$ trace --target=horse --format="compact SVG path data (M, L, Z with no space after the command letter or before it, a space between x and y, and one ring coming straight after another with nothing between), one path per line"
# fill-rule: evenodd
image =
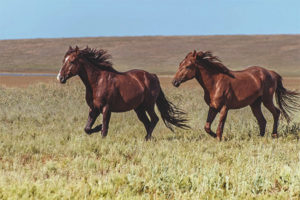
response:
M253 114L258 122L261 136L265 136L266 121L261 110L261 103L272 113L274 121L272 135L274 138L278 137L277 130L280 112L289 123L290 119L290 114L300 108L298 101L300 94L294 91L290 91L283 87L282 78L278 73L258 66L252 66L241 71L232 71L225 66L218 57L213 55L211 51L199 52L195 51L189 52L180 64L178 70L174 76L172 83L175 87L179 87L181 83L189 80L195 78L202 87L204 91L204 99L209 108L207 120L204 128L207 133L213 137L221 141L228 110L233 109L239 109L250 105ZM211 130L211 125L218 113L220 113L220 118L216 133ZM280 109L274 106L273 99L274 94L276 94L276 101Z
M63 84L71 77L78 75L85 86L86 91L85 99L89 107L89 113L87 122L84 131L89 134L101 131L102 137L107 136L110 118L112 112L124 112L134 110L137 115L139 120L143 123L147 133L145 139L149 140L155 127L159 120L155 112L155 104L156 104L166 127L173 131L173 126L185 129L190 127L186 124L185 113L166 98L161 88L158 77L154 74L141 70L136 69L125 72L120 72L114 69L110 60L111 55L102 49L92 49L88 47L84 49L79 49L77 45L74 49L70 46L63 59L63 64L57 76L58 81ZM92 127L96 119L102 112L103 120L101 124L93 128Z

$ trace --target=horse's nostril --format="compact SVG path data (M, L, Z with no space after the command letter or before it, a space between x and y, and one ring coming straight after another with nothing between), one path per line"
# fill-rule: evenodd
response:
M179 81L175 80L172 81L174 82L172 82L175 87L178 87L180 85Z
M60 83L66 83L66 79L64 77L60 76L59 79Z

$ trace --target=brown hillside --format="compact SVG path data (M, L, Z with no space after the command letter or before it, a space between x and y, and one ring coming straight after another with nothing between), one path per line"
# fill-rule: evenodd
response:
M115 68L122 71L134 68L138 68L161 74L172 74L176 71L178 64L190 50L212 50L230 69L242 69L251 65L260 65L264 67L273 69L286 76L300 76L300 35L258 35L256 36L201 36L139 37L110 37L88 38L50 39L10 40L4 40L0 41L0 71L44 71L55 72L60 68L63 56L69 45L77 45L81 47L89 46L95 48L103 48L108 50L112 55Z

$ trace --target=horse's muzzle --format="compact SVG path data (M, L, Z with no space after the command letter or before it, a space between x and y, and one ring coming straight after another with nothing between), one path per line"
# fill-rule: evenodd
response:
M178 87L180 86L181 83L182 82L174 79L172 82L173 86Z
M67 79L68 78L66 78L62 76L57 76L57 80L62 84L65 84Z
M66 83L66 79L63 77L60 78L60 83L63 84L65 84Z

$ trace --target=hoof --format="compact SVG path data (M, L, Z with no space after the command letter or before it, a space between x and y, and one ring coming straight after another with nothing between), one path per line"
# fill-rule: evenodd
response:
M99 125L92 129L93 128L84 128L85 133L89 135L91 135L93 133L101 131L102 127L101 123L100 125Z
M85 128L84 130L86 134L91 135L93 133L92 129L89 129Z
M146 136L145 139L147 141L151 140L151 136Z
M277 133L273 133L272 136L272 138L278 138L278 134Z
M101 133L102 138L105 138L107 135L107 133Z
M206 133L210 133L211 131L211 129L206 127L204 127Z
M210 131L208 134L214 138L218 137L217 136L214 132Z
M217 136L213 131L212 132L210 128L205 126L204 128L206 133L207 133L214 138L218 137Z

